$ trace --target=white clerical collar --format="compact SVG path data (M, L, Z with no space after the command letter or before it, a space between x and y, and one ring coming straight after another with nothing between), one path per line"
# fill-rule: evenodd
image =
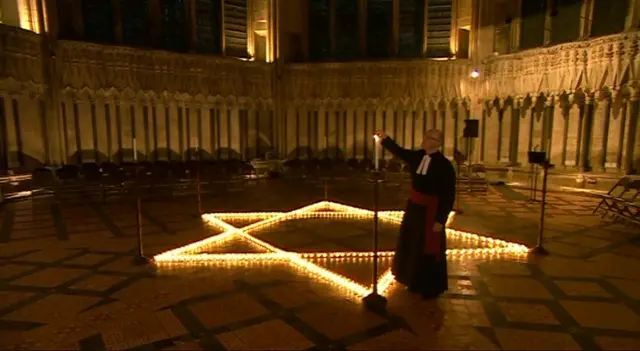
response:
M427 174L428 166L429 166L431 157L430 158L429 154L425 154L423 157L421 162L419 166L416 171L416 174L422 175L426 175Z

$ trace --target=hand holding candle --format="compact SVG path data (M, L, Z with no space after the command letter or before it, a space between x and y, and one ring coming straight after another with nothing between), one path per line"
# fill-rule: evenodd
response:
M377 133L373 135L375 143L374 142L375 153L375 171L379 171L379 151L380 133Z

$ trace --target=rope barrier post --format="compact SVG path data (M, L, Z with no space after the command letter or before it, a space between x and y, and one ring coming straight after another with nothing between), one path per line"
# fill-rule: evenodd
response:
M379 236L379 190L381 179L381 173L377 170L373 172L374 190L374 212L373 255L372 287L373 286L372 292L363 299L364 306L371 311L379 313L386 311L387 300L384 296L380 295L378 289L378 280Z

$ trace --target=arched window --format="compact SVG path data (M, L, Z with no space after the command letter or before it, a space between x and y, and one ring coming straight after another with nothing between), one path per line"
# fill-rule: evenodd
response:
M422 54L422 45L424 33L424 12L425 0L399 0L399 29L398 33L399 47L399 55L405 57L420 57Z
M352 59L358 57L359 47L359 11L358 0L338 0L336 3L335 18L336 16L335 36L336 42L336 57L342 59Z
M229 56L244 57L248 57L247 46L247 37L248 19L247 15L248 7L248 0L224 0L224 21L223 25L225 38L225 54Z
M393 0L368 0L366 9L367 11L367 25L366 29L367 47L367 56L375 58L386 58L391 56L391 46L393 31Z
M428 0L427 19L427 57L451 57L451 49L450 45L452 25L453 0Z
M160 2L161 8L161 25L162 31L161 48L169 50L182 52L187 50L189 46L189 39L187 35L187 21L186 0L163 0Z
M308 0L309 7L308 11L309 55L312 60L320 60L329 58L331 54L331 37L330 0Z
M123 37L123 42L128 45L135 46L148 46L150 42L149 0L119 0L120 11L122 15Z
M528 0L522 1L521 18L521 26L520 49L526 49L544 46L545 22L547 5L547 0Z
M56 5L58 26L58 36L60 39L75 40L79 39L79 36L74 25L73 16L73 12L69 10L72 9L74 5L74 0L58 0Z
M556 44L574 41L580 38L581 15L583 0L555 0L556 8L552 10L551 37L551 43ZM617 3L616 5L612 7L617 7Z
M610 0L594 0L593 9L593 18L591 30L591 36L595 37L619 33L625 30L625 21L629 6L629 0L617 0L615 6L614 6Z
M222 25L222 5L221 0L196 0L196 32L199 51L207 53L221 53Z
M111 0L82 0L82 13L84 24L84 40L103 43L115 43L115 16L113 4Z

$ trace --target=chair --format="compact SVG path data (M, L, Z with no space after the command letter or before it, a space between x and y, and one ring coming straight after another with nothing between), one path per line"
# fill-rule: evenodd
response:
M295 159L291 159L284 162L284 166L285 174L287 175L295 177L293 178L303 177L303 169L304 165L303 161L298 158L293 158Z
M35 197L39 195L51 194L55 190L56 182L54 173L50 169L44 168L38 168L33 170L30 183L31 190L31 197Z
M625 185L626 190L618 197L609 198L611 206L605 209L606 213L613 217L614 221L619 220L640 224L640 179L630 181Z
M604 195L599 203L595 208L592 213L595 214L600 210L603 209L605 213L611 209L615 202L615 199L621 197L629 190L629 186L631 182L630 177L622 177L616 182L606 195Z

